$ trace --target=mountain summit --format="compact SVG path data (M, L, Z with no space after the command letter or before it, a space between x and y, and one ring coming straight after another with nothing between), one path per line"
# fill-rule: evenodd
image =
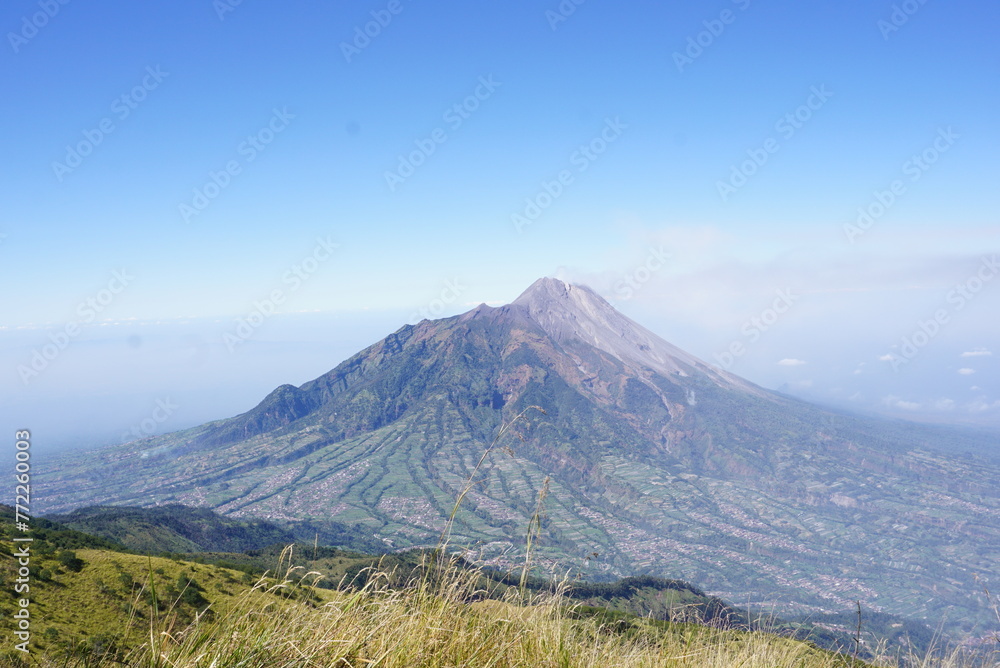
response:
M737 377L719 370L667 342L619 312L589 287L569 284L554 278L542 278L535 282L513 302L512 306L525 308L528 317L554 341L562 345L573 344L591 346L611 355L633 370L646 369L660 373L686 375L685 369L696 369L722 386L740 388L753 391L754 386Z
M152 505L172 502L209 508L234 517L258 517L274 521L329 520L353 526L393 548L434 544L463 486L499 429L529 407L539 406L515 426L517 436L492 451L456 519L453 544L472 547L482 561L503 567L523 562L524 535L545 489L543 531L536 556L595 577L648 573L690 580L732 600L771 603L781 612L847 609L857 600L870 608L924 618L951 609L953 619L989 619L972 574L1000 579L995 556L1000 550L1000 469L993 463L943 454L941 448L973 450L984 444L957 431L844 415L773 393L702 362L627 318L589 288L545 277L510 304L494 308L484 304L464 314L403 327L301 387L282 385L243 415L101 451L66 455L36 475L37 497L49 512L96 504Z

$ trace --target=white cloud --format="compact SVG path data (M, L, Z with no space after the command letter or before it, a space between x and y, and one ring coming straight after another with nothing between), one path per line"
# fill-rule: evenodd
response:
M776 364L783 366L799 366L807 364L802 360L791 358L786 358L781 360Z
M954 409L957 403L952 399L944 398L939 400L934 403L934 409L941 411L949 411Z
M974 401L968 406L968 410L973 413L982 413L1000 408L1000 400L995 401L991 404L985 399L981 398Z
M958 373L962 375L971 375L977 372L973 369L969 368L962 368L958 370Z
M894 357L892 354L886 354L879 357L878 360L881 361L885 362L889 362L893 361Z
M973 351L969 351L961 353L961 357L966 358L971 357L988 356L992 356L992 352L984 348L980 348Z
M886 407L910 411L915 411L922 407L920 403L902 400L898 397L890 395L883 398L882 402Z

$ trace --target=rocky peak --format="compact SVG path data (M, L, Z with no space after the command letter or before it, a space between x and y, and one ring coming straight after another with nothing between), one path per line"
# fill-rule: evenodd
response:
M736 377L712 367L696 357L671 344L622 314L588 286L567 283L559 279L547 277L536 281L512 303L512 307L522 309L525 315L561 345L576 340L593 346L617 358L631 367L643 367L664 374L685 375L693 369L706 373L718 384L731 387L735 386L756 391L760 389Z

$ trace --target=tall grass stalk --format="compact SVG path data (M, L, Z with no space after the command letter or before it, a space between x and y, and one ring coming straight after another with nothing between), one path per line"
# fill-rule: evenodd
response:
M539 492L535 510L529 523L526 542L525 561L520 577L519 588L523 597L525 594L527 579L531 568L530 563L532 550L540 536L541 530L542 513L545 499L548 495L551 478L547 475Z
M264 578L212 621L201 619L180 632L161 634L128 657L128 666L186 668L283 668L369 666L396 668L415 666L526 667L618 667L689 666L765 668L800 666L811 668L846 668L848 660L790 640L763 633L742 634L681 623L666 629L636 617L627 629L573 613L559 594L545 593L524 602L514 588L505 600L484 600L478 588L481 574L452 561L430 589L416 585L391 589L389 573L372 576L359 589L318 590L301 577ZM302 604L303 591L327 597L322 605Z
M527 413L533 409L545 414L545 410L539 406L531 405L522 410L510 421L502 424L496 435L488 447L484 450L463 486L447 519L438 542L437 550L442 551L446 549L457 514L466 497L472 489L479 481L477 477L481 468L490 455L497 449L501 448L500 444L503 438L519 421L524 420ZM511 450L505 446L502 448L512 454Z

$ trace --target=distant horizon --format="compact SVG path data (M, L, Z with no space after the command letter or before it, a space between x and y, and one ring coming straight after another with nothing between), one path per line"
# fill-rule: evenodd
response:
M456 303L455 299L446 304L440 297L395 326L393 320L402 316L405 311L363 309L355 314L354 326L368 319L380 323L382 332L325 367L319 362L289 354L299 345L284 333L271 340L260 340L261 347L283 350L280 354L295 362L294 371L276 366L269 370L268 378L297 374L294 380L271 381L247 378L246 369L236 371L239 380L205 386L187 394L200 399L189 399L184 392L162 392L145 398L147 409L125 427L114 426L116 418L112 413L105 418L106 430L122 429L120 437L110 439L96 430L93 436L80 442L66 440L43 446L42 454L53 454L75 450L87 450L119 445L129 441L191 428L213 421L232 417L250 410L281 384L290 384L297 387L326 373L350 357L403 327L416 324L425 316L432 320L455 317L484 305L495 308L515 302L516 297L506 301ZM814 398L807 393L780 386L769 386L743 374L739 370L720 366L716 360L692 353L707 364L734 373L771 391L821 406L861 416L895 419L950 428L969 429L1000 435L1000 425L955 419L949 420L912 411L894 411L885 405L867 406ZM178 317L174 322L150 321L113 322L110 326L141 330L144 326L156 328L173 324L211 330L224 323L232 331L233 319L205 317L200 318ZM192 413L192 406L221 388L233 388L243 386L240 396L228 404L230 408L212 412L208 409ZM298 318L322 320L339 314L310 311L306 312L275 314L270 321L275 327ZM523 294L533 284L545 277L594 290L584 282L560 279L556 276L545 276L535 280L517 295ZM145 345L140 334L132 334L125 340L130 347L140 348ZM322 325L315 323L305 327L313 339L322 332ZM257 355L273 356L274 352L258 348ZM611 297L594 292L617 309ZM668 342L674 344L654 329L636 321ZM182 408L196 416L184 421ZM151 377L149 386L158 386L161 380ZM361 340L359 333L353 340ZM309 350L323 350L317 346ZM455 312L444 312L448 308Z

